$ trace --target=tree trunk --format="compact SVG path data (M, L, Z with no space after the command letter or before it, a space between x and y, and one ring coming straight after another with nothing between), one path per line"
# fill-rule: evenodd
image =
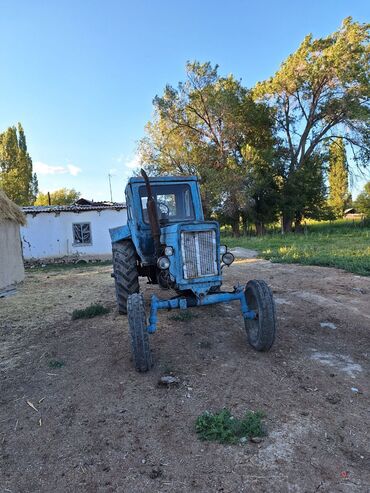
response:
M233 218L231 225L232 227L232 232L234 237L240 237L240 227L239 214L237 217Z
M291 216L283 214L282 221L282 231L283 233L287 233L292 231L292 225L293 221Z
M295 220L294 225L295 223L295 227L294 229L295 233L303 233L302 219L302 215L298 214L297 213Z
M242 215L242 227L243 235L246 236L248 235L248 219L244 216L246 215Z
M264 224L261 222L257 222L255 223L256 231L256 235L259 236L263 236L266 232L266 230Z

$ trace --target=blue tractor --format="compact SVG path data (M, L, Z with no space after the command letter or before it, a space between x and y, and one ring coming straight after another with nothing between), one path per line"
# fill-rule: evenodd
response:
M196 177L161 176L149 178L143 169L141 177L131 177L125 190L128 220L126 225L110 230L113 254L113 276L115 280L116 295L119 313L128 315L131 346L135 366L138 371L148 371L152 365L152 357L149 344L149 335L156 330L158 309L182 309L224 302L239 301L250 346L259 351L267 351L272 347L276 332L276 318L272 292L263 280L251 280L244 286L235 286L232 292L222 291L222 269L232 264L234 257L220 241L220 230L218 222L204 220L198 181ZM150 284L158 284L161 288L172 291L174 295L165 300L152 295L148 324L143 294L139 291L139 276L147 277Z

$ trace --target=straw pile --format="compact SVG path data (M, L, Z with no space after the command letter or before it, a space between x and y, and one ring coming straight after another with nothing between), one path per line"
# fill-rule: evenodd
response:
M26 223L26 218L20 208L8 198L2 190L0 190L0 223L7 220L12 221L24 226Z

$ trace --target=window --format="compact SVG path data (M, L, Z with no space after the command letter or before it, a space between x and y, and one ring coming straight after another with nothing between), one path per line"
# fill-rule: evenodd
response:
M165 224L169 222L189 220L194 220L195 218L194 210L191 192L189 185L185 184L178 184L157 185L152 185L152 193L157 206L158 215L161 225ZM140 192L144 221L149 222L148 218L147 203L147 194L146 187L140 187Z
M73 226L73 244L78 246L79 245L91 245L92 243L91 232L91 227L90 223L74 223Z

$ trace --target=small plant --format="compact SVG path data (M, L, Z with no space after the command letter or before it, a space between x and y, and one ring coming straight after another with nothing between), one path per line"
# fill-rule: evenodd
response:
M224 444L233 444L245 442L247 438L263 437L265 433L262 421L264 414L259 411L253 412L248 410L242 419L235 418L228 409L223 409L215 414L207 411L198 417L195 424L195 429L200 439L207 441L215 441Z
M87 319L102 315L109 313L110 310L100 304L91 304L91 305L87 307L84 309L77 309L73 311L72 316L72 320L81 319Z
M187 310L182 310L184 311L180 311L178 314L170 316L170 320L188 322L186 321L190 321L193 318L197 318L198 315L195 314Z
M65 362L61 360L50 360L48 364L49 367L53 369L62 368L65 364Z

